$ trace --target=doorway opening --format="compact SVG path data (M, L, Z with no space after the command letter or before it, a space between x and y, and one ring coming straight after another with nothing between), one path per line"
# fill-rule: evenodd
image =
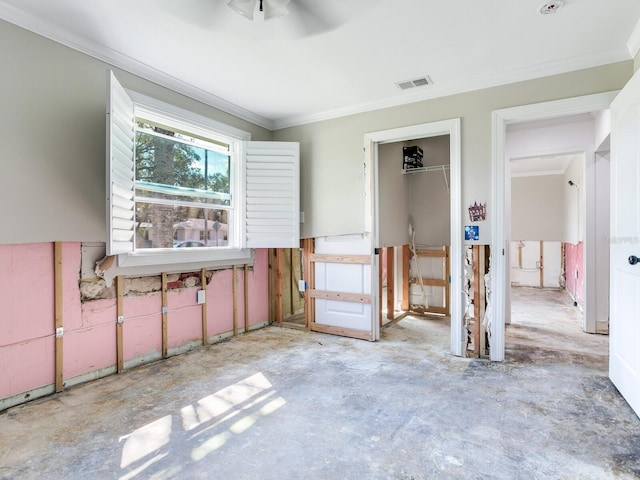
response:
M597 240L608 236L608 218L596 206L608 196L608 175L595 173L607 167L606 155L598 154L608 141L607 111L615 92L494 111L494 145L493 163L495 218L492 234L492 245L504 253L495 257L492 284L495 312L492 335L494 342L491 360L504 360L505 325L512 323L511 292L514 273L522 275L527 269L545 285L545 270L552 276L560 261L559 288L566 292L570 305L583 315L579 330L590 333L602 333L608 322L608 267L604 270L603 258L608 258L608 243ZM531 166L536 159L535 173L512 178L512 171L524 171ZM538 197L519 198L525 191L537 191ZM544 250L554 252L551 257L544 259ZM596 279L598 275L606 276L606 284ZM555 197L555 206L544 205ZM561 168L556 165L563 160L566 165ZM556 232L548 232L552 225ZM528 247L533 253L525 253ZM537 209L537 217L532 213Z
M378 259L374 283L375 321L382 327L399 321L408 314L439 315L440 322L449 320L451 354L462 356L464 341L462 318L462 267L460 163L460 119L443 121L372 133L365 135L365 159L369 162L371 202L370 218L374 244Z
M379 264L379 327L383 328L411 315L430 321L440 321L450 328L450 240L451 230L450 207L450 134L383 144L378 145L378 213L379 233L378 242L380 258Z

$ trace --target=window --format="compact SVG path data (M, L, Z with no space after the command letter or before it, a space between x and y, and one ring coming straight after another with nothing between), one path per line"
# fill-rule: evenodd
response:
M235 204L234 200L237 183L231 171L237 162L238 143L228 138L209 134L210 138L200 138L191 133L187 134L174 127L167 126L138 116L136 120L135 147L135 227L134 250L185 247L189 248L202 247L220 248L234 245L234 235L227 237L226 232L233 232Z
M107 160L108 230L107 255L118 255L119 266L148 266L179 263L185 268L192 263L202 267L212 264L245 262L251 254L250 248L297 248L299 244L299 145L294 142L250 142L248 133L150 98L125 90L109 71L109 95L107 113Z

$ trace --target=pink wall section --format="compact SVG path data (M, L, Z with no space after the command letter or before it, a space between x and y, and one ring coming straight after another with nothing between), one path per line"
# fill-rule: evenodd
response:
M0 245L0 303L2 310L0 322L0 400L53 384L55 375L54 248L52 243L16 245ZM62 243L63 326L63 376L65 380L109 368L114 369L116 362L116 299L81 302L80 289L81 243ZM154 293L149 295L125 297L123 304L125 320L123 330L125 364L134 365L161 356L162 336L161 293ZM168 350L202 340L202 307L196 303L197 288L169 290L167 298L168 308ZM209 337L233 331L232 270L215 271L207 288L207 327ZM254 326L268 320L268 251L255 250L255 264L249 271L249 323ZM237 294L238 328L244 328L244 268L238 267Z
M566 289L580 306L584 306L583 277L584 279L583 264L583 243L581 242L578 244L565 243L565 267ZM577 270L578 276L577 281L575 273Z
M0 246L0 398L47 385L53 382L55 374L54 359L54 294L53 245L48 243Z

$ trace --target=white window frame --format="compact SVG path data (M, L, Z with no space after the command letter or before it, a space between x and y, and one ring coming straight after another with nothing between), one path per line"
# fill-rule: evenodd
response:
M112 241L113 215L112 168L114 144L110 115L115 118L117 114L111 111L113 104L111 98L114 86L132 102L134 119L124 117L124 124L139 117L151 121L160 121L164 125L205 136L212 135L226 138L233 142L236 147L231 167L233 204L233 246L223 247L180 249L143 249L112 253L117 257L117 265L111 268L105 278L122 274L129 275L140 275L189 271L204 268L220 268L233 265L252 264L254 256L253 248L273 247L290 248L299 246L299 144L292 142L250 142L252 134L209 118L136 92L122 89L112 71L108 71L109 100L107 130L108 157L107 162L107 227L109 231L107 243L108 253ZM294 228L285 240L276 233L273 241L263 238L270 233L257 233L258 242L246 241L250 225L247 219L247 205L246 196L249 189L246 176L247 147L287 148L294 153L289 173L292 179L291 191L292 209L289 213L295 220ZM126 135L130 137L133 133L127 130ZM258 231L262 232L265 227L257 227ZM135 195L129 194L131 198L135 203Z

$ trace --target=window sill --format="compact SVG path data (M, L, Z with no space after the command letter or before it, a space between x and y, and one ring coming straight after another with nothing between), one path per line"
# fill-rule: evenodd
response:
M117 255L114 263L100 271L108 286L112 284L114 278L120 275L127 276L137 276L158 275L162 273L183 273L197 271L204 269L215 270L245 264L253 265L254 253L253 249L227 249L202 251L198 249L191 251L174 251L168 248L167 250L139 252L128 254Z

